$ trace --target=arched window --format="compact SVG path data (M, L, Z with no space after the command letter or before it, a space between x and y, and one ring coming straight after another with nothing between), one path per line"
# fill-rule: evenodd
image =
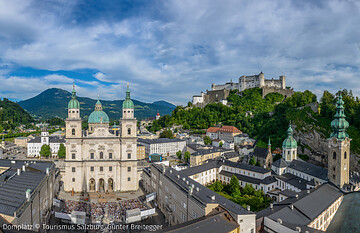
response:
M132 134L131 133L131 129L129 127L128 129L128 135Z
M344 153L344 159L348 158L347 157L347 153L345 151Z
M100 159L103 159L103 152L100 152Z
M336 159L336 152L333 152L333 159Z
M75 135L75 129L72 129L72 135Z

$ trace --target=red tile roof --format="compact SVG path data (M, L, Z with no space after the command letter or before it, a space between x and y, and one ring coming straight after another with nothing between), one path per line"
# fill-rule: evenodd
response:
M214 133L219 132L217 131L221 128L219 127L209 127L206 132Z
M233 126L223 126L218 130L221 132L236 133L242 133L242 131L241 131L235 127Z

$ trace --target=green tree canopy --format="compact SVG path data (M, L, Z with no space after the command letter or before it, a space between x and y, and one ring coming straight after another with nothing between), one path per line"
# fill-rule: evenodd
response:
M240 188L239 181L235 175L234 174L231 178L229 186L229 190L231 194L236 194L240 193Z
M177 158L180 159L182 158L182 152L179 150L180 151L176 152Z
M206 145L210 145L212 142L209 136L205 136L204 139L204 144Z
M173 138L173 134L171 130L169 129L170 130L165 129L164 131L160 133L160 138L167 138L172 139Z
M189 163L190 157L190 152L188 151L186 151L184 155L184 158L187 163Z
M65 158L66 156L66 149L64 145L64 144L61 143L59 147L58 156L60 158Z
M255 165L256 163L255 158L256 157L252 156L249 162L250 165Z
M46 158L50 156L51 154L51 149L49 145L45 144L43 145L42 146L40 152L40 156L42 157L46 157Z

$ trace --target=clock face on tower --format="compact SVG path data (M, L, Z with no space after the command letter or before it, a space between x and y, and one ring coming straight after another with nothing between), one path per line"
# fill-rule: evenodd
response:
M334 138L332 138L332 144L335 146L337 144L337 140L334 136Z

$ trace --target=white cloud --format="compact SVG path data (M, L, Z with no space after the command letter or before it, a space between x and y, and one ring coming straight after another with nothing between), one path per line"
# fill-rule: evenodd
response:
M321 88L336 90L341 83L342 88L353 89L355 94L360 94L360 90L353 85L359 81L359 44L360 30L356 25L360 24L359 10L360 2L331 0L322 2L269 0L259 1L192 1L177 0L162 2L160 6L162 17L143 17L138 15L124 19L106 20L102 17L89 24L67 23L57 14L35 9L29 1L0 1L0 37L6 38L0 44L0 58L5 62L13 62L22 66L48 70L68 70L88 68L100 71L93 76L99 81L78 81L94 87L84 95L96 97L95 90L108 99L122 97L127 82L131 83L133 98L151 102L156 100L163 99L178 103L185 103L191 99L191 95L204 91L214 83L221 83L245 75L249 75L263 71L266 77L276 78L280 75L285 75L289 84L299 90L309 89L319 93ZM65 15L70 14L77 1L66 4L60 1L55 11ZM50 86L52 77L45 78ZM104 82L116 84L108 86ZM353 67L345 70L344 66ZM71 80L62 79L65 83Z

